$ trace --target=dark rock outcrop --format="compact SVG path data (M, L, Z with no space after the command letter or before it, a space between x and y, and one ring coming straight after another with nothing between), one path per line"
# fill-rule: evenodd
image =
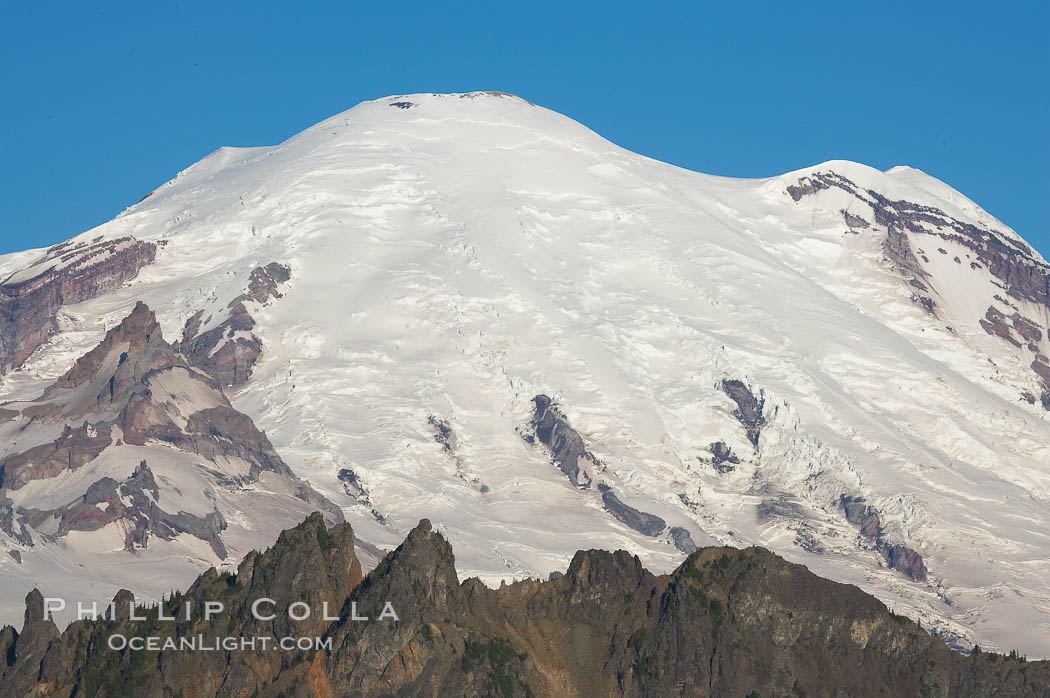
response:
M282 296L277 287L291 279L291 268L276 262L272 262L263 267L259 267L250 272L247 295L262 305L272 298L281 298Z
M257 429L250 417L228 406L218 406L196 412L188 418L185 429L192 441L191 450L213 462L220 457L230 458L235 457L250 463L249 481L256 479L263 472L272 472L290 478L294 476L291 470L282 460L264 433Z
M799 520L805 518L805 513L801 505L788 495L782 495L775 498L763 500L756 507L756 517L759 522L763 523L777 518Z
M439 443L446 452L451 453L455 450L456 443L456 439L450 423L446 420L440 419L433 415L429 415L427 419L428 425L433 429L434 435L434 440Z
M862 217L853 214L843 209L841 212L846 223L852 230L854 228L865 229L871 227L868 221Z
M1042 403L1044 408L1050 410L1050 380L1050 360L1045 355L1037 354L1031 365L1032 370L1041 378L1044 389L1042 393Z
M761 429L766 423L763 414L764 401L754 395L749 387L740 380L732 379L723 379L721 386L722 390L736 403L737 409L732 413L745 428L749 441L757 448Z
M226 522L218 511L199 516L181 511L167 512L158 505L159 492L153 473L143 460L129 478L120 483L106 476L94 482L83 496L62 508L45 510L35 509L23 509L23 521L36 528L53 517L57 522L56 538L73 531L89 531L99 529L115 521L124 521L125 549L147 548L149 534L171 541L180 533L186 533L208 542L220 560L228 556L220 534L226 527Z
M60 437L53 442L34 447L24 452L7 458L0 462L0 487L15 490L20 488L32 480L54 477L64 470L76 470L95 458L112 443L109 425L101 425L95 426L85 424L77 428L65 426Z
M245 306L246 302L253 301L263 304L274 298L282 298L278 287L290 279L291 273L287 266L273 262L263 267L259 267L250 272L247 290L227 305L228 316L206 332L200 332L201 327L209 322L204 320L204 311L199 311L188 319L183 330L181 341L176 344L176 349L186 356L192 365L202 370L226 387L237 386L247 382L263 350L262 342L251 332L255 327L255 321Z
M196 334L202 312L194 315L188 321L178 348L194 366L203 370L226 387L235 386L247 382L263 348L261 341L251 333L255 326L255 322L241 301L237 301L230 309L230 313L226 320L200 335Z
M372 504L368 490L357 474L351 468L343 468L338 471L337 476L338 480L342 483L344 491L348 496L354 499L362 506L369 510L374 519L381 524L386 524L386 519Z
M890 567L901 572L915 581L925 581L927 577L927 570L921 555L913 549L901 544L891 544L880 538L877 542L879 551L883 554Z
M723 442L714 442L710 445L710 449L712 456L712 464L717 472L724 474L731 472L735 469L734 466L740 464L740 460L737 456L733 454L731 448Z
M549 449L553 461L574 485L582 489L590 488L591 476L585 468L597 466L597 460L586 448L583 438L569 425L568 421L547 395L537 395L533 400L535 408L531 425L538 440Z
M30 546L33 544L31 534L26 528L24 523L17 519L13 503L7 496L6 489L0 486L0 530L15 540L23 545Z
M91 242L64 242L49 249L42 258L29 267L9 276L0 283L0 374L19 366L56 331L56 314L59 307L92 299L134 278L141 268L154 260L157 245L127 237L107 240L97 239Z
M345 492L350 496L355 498L362 497L367 497L367 492L356 473L352 469L344 468L339 470L337 477L339 481L343 483Z
M866 504L863 498L856 498L842 494L840 504L843 508L847 520L858 528L862 536L873 540L882 533L881 520L876 510L872 507Z
M83 405L82 413L108 403L121 403L152 372L156 372L184 362L171 351L171 347L163 339L160 326L153 312L144 302L138 301L129 315L115 327L109 330L98 346L76 360L73 367L44 392L43 399L49 399L56 392L78 387L95 379L103 369L103 365L118 347L126 347L119 358L110 381L96 394L94 402Z
M1030 319L1023 316L1015 311L1011 317L1011 322L1020 337L1027 343L1038 343L1042 341L1043 337L1043 328Z
M872 542L891 568L901 572L915 581L925 581L927 577L927 570L922 557L918 552L904 545L889 542L885 537L880 517L876 509L866 503L864 499L843 494L839 500L848 521L858 527L862 536Z
M680 551L689 554L696 552L698 548L692 538L691 534L687 529L680 527L672 527L669 532L676 548Z
M856 587L827 581L763 549L703 548L668 575L654 576L627 552L583 551L576 554L565 574L546 582L526 580L493 591L473 579L459 583L450 545L425 520L362 581L349 525L327 529L318 515L282 535L271 551L248 554L234 575L208 571L187 591L164 601L166 615L191 605L193 620L159 623L156 609L144 611L147 621L131 621L118 604L115 619L73 622L62 634L43 615L39 591L30 595L22 634L6 627L0 633L0 650L10 660L0 663L0 695L9 696L305 696L691 696L1050 696L1050 664L981 652L965 657ZM107 640L115 634L166 638L319 637L330 643L328 650L265 651L257 648L218 652L166 649L156 651L108 650ZM286 612L295 601L338 610L339 620L326 621L318 609L305 621L290 620ZM261 598L273 598L274 621L253 619L250 604ZM227 609L215 619L203 619L203 602L221 600ZM379 617L388 602L398 619ZM131 595L121 592L115 601L125 604Z
M1022 347L1022 343L1014 337L1010 326L1007 322L1007 317L993 306L990 306L986 312L985 317L979 320L979 324L988 334L1000 337L1018 348Z
M666 528L666 522L659 517L636 509L622 502L607 485L599 484L598 488L601 493L604 506L615 518L631 528L647 536L656 536Z

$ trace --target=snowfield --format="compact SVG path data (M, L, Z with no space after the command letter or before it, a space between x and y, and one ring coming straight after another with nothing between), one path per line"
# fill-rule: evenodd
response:
M264 306L249 303L264 350L250 381L230 396L234 407L252 417L295 473L340 506L358 537L383 549L395 546L419 519L427 517L453 544L461 576L478 576L489 585L564 569L577 548L629 549L654 571L669 571L685 558L668 535L644 536L605 512L598 489L577 489L528 435L535 395L550 395L600 463L593 475L628 505L688 530L697 544L762 545L831 579L855 584L959 645L1050 656L1050 412L1018 397L1041 389L1027 359L977 325L1000 288L988 271L952 261L970 250L938 239L924 248L937 296L936 315L923 308L882 249L886 231L857 199L834 187L794 200L786 189L811 173L832 172L888 197L926 205L1015 241L1018 236L947 185L911 168L882 171L838 160L769 179L741 180L698 174L628 152L562 115L506 94L461 95L406 95L365 102L270 148L219 148L113 220L80 236L167 241L133 282L93 300L62 309L59 332L21 368L0 378L2 400L31 400L143 300L156 312L166 338L175 340L196 310L217 324L253 268L276 261L292 269L282 297ZM0 549L20 549L24 564L0 554L0 621L20 625L22 598L33 585L50 595L88 590L106 599L121 585L149 598L186 584L212 561L206 543L181 538L120 565L118 556L97 569L89 561L100 548L121 548L104 530L63 538L81 569L49 567L47 545L29 549L5 538ZM930 577L919 583L892 569L837 504L843 493L862 497L879 511L888 537L921 553ZM722 379L740 379L764 400L765 425L755 449L733 412L737 407L721 388ZM0 277L16 273L44 256L44 250L0 257ZM711 466L711 443L724 442L741 462L724 474ZM1048 308L1012 300L1044 328L1041 349L1047 351ZM450 448L437 441L431 416L451 426ZM271 544L246 529L238 551ZM871 223L867 229L846 225L844 210ZM68 487L65 476L35 486Z

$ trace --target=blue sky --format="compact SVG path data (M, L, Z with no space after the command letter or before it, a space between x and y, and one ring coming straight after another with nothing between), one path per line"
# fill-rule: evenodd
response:
M398 93L503 89L567 114L626 148L691 169L730 176L769 176L838 157L882 168L908 163L950 183L1050 255L1050 4L1044 2L766 3L508 2L155 2L150 2L0 2L0 66L4 104L0 114L0 195L3 211L0 252L53 244L102 222L217 147L273 144L362 100Z

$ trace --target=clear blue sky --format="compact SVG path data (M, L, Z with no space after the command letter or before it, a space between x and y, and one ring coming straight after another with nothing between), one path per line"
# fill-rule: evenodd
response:
M720 3L562 2L273 2L186 1L20 2L0 0L0 63L3 103L0 113L0 252L51 244L99 224L220 145L270 145L360 101L398 93L504 89L575 118L630 150L695 170L733 176L769 176L836 157L884 168L907 163L942 179L981 204L1050 256L1050 2L973 2L865 3L844 2Z

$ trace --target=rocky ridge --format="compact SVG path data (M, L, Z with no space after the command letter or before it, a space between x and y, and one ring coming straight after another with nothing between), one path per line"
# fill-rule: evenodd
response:
M130 620L131 593L120 591L105 619L76 621L62 632L44 615L41 591L28 594L22 631L7 626L0 631L0 696L333 696L337 695L652 696L780 695L833 696L906 695L938 696L1050 696L1050 664L982 652L962 655L855 587L827 581L761 548L702 548L667 575L652 575L628 552L578 551L565 573L546 582L525 580L494 591L471 579L459 583L451 546L425 519L363 579L349 524L328 529L318 514L282 534L270 551L249 554L232 575L208 570L187 591L163 600L164 615L180 617L174 623L161 621L156 606L140 612L146 620ZM112 650L107 645L114 635L167 638L321 637L323 648L285 652L255 648L222 652L183 650ZM315 613L305 620L293 620L287 612L296 603L342 610L330 621ZM253 601L273 599L274 620L256 620L250 612ZM226 609L218 618L204 619L205 601L221 601ZM379 613L389 605L397 619Z
M30 548L35 545L33 532L54 542L75 531L92 532L118 524L126 551L145 549L152 535L170 541L183 533L206 542L220 561L229 555L222 536L229 524L218 504L220 491L247 492L265 477L276 478L301 511L323 509L332 521L342 521L342 511L295 476L250 418L232 407L217 380L196 368L164 338L154 313L140 301L130 314L34 401L4 403L8 417L0 429L7 441L0 453L0 529ZM133 470L123 465L125 460L149 453ZM52 495L39 483L50 483L61 494ZM197 504L185 496L205 497ZM201 494L184 492L201 486Z
M19 366L57 330L56 313L62 305L82 302L96 297L134 278L142 267L154 261L158 244L136 240L129 236L105 239L100 236L91 241L65 242L49 248L41 259L0 281L0 374Z
M1023 303L1044 318L1050 313L1050 266L1025 242L1018 237L995 232L989 227L959 220L936 207L891 198L872 189L865 189L841 174L827 171L804 176L786 189L795 202L821 191L835 188L844 191L869 208L874 224L885 227L884 252L903 274L907 283L916 290L911 299L932 314L936 314L937 303L935 297L948 291L933 286L933 276L928 269L931 254L949 254L944 247L938 246L935 253L926 251L924 245L939 245L938 241L950 241L968 253L966 263L974 272L984 269L994 277L993 283L1002 291L990 297L985 317L977 320L978 325L990 335L998 337L1022 352L1041 384L1041 403L1050 411L1050 346L1042 342L1048 330L1038 320L1025 316L1017 304ZM868 228L871 224L856 212L843 211L844 220L850 228ZM956 264L963 265L961 255L953 257ZM1034 396L1025 400L1034 404Z
M251 273L246 291L229 302L226 308L228 315L217 323L205 317L205 310L199 310L188 319L176 347L192 364L212 377L225 387L239 386L247 382L263 350L263 344L253 332L256 322L244 304L250 300L263 305L271 299L281 297L278 287L290 279L292 273L288 267L273 261L264 267L257 267ZM215 325L205 331L201 331L202 325Z

